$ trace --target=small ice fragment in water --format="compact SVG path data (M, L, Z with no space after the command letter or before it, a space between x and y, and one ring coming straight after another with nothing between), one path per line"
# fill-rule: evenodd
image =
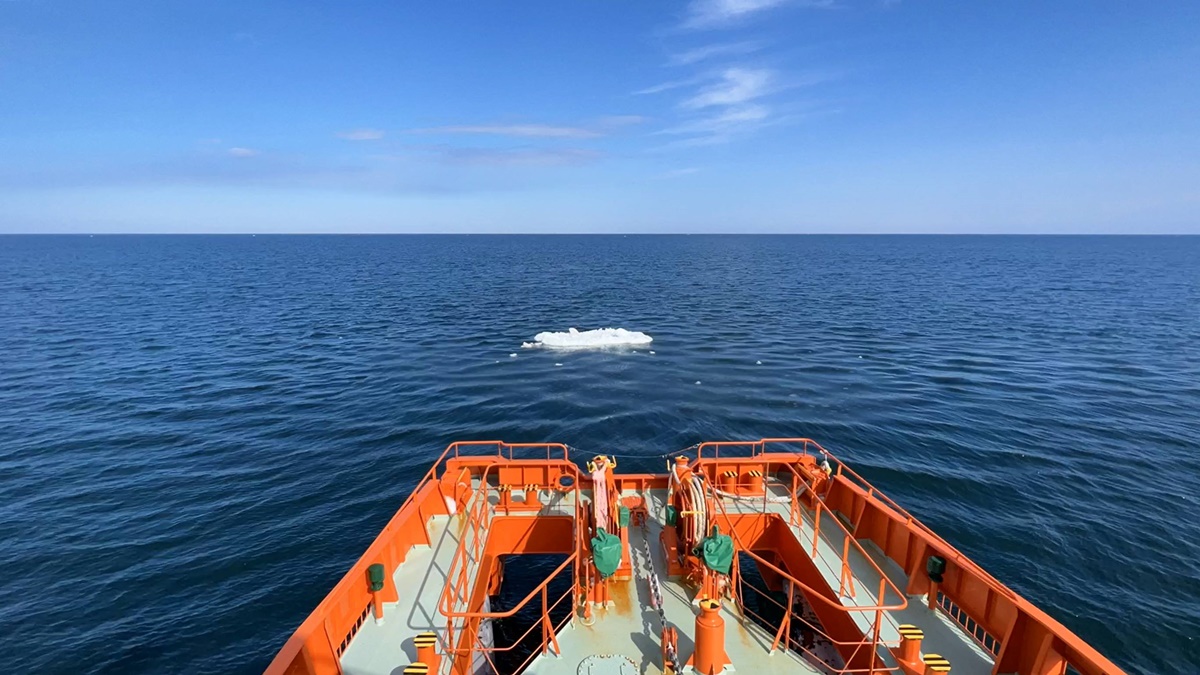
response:
M648 354L655 355L656 353L656 352L652 350L648 352L650 353Z
M652 338L647 334L622 328L609 328L581 331L571 327L567 332L541 332L534 336L534 342L523 343L522 348L544 347L566 349L597 348L646 345L652 342Z
M515 358L517 357L517 353L510 353L510 358Z
M701 383L700 379L699 381L698 379L695 383L696 385L700 385Z
M556 363L554 364L556 367L560 367L564 365L561 363Z
M756 363L756 365L762 365L762 361L761 360L757 360Z

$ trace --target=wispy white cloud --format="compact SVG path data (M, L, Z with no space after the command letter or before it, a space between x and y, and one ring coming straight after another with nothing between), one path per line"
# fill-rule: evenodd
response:
M361 128L347 131L339 132L335 135L340 139L354 141L364 141L379 140L385 137L385 132L381 130L368 128Z
M665 128L661 133L673 134L719 136L723 142L736 134L747 132L765 123L771 115L771 109L764 105L750 104L726 108L713 114L693 119L672 127Z
M703 81L702 77L691 78L669 81L634 91L633 95L649 95L656 94L680 88L691 86Z
M773 70L765 68L731 67L710 74L704 83L677 104L685 113L680 122L657 133L691 137L671 143L676 146L708 145L727 142L737 137L746 135L768 124L772 115L772 109L764 100L777 89L778 74Z
M233 157L240 158L247 158L257 156L261 154L260 151L243 147L233 147L228 150L228 154Z
M483 125L457 125L410 129L406 133L437 135L488 135L518 137L581 139L594 138L603 135L596 130L582 127L558 126L539 124L487 124Z
M770 69L733 67L721 71L718 80L702 88L698 93L682 102L682 107L690 109L699 109L716 106L732 106L762 97L768 90L774 76Z
M667 66L680 66L689 65L717 57L738 56L753 53L763 48L763 43L747 41L732 43L720 43L703 46L668 55Z
M689 6L682 27L686 29L711 29L724 27L738 23L750 17L784 5L790 5L814 8L830 8L835 6L835 0L693 0Z

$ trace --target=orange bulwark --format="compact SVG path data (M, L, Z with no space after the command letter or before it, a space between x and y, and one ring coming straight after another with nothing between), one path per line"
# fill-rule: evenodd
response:
M999 582L810 439L786 438L702 444L669 464L663 474L620 474L614 456L596 455L581 468L562 444L511 444L498 441L457 442L448 447L369 548L284 645L265 672L271 675L316 675L628 673L717 673L736 672L903 674L1119 675L1121 670L1051 617ZM508 567L522 570L519 600L494 608ZM522 556L538 556L538 564L523 565Z

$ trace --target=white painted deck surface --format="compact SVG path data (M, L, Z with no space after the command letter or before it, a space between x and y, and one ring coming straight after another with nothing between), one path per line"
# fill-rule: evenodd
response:
M695 615L691 590L668 579L659 541L666 490L652 490L648 495L649 520L646 531L651 541L652 561L646 560L642 528L630 528L630 547L636 576L632 581L612 583L613 608L596 610L594 625L584 626L580 620L568 623L557 636L562 654L537 655L525 672L533 675L576 674L581 666L595 668L594 655L620 655L636 664L640 675L660 674L661 648L658 614L651 607L647 579L650 564L658 572L667 620L678 630L681 666L692 653ZM398 675L415 659L414 635L428 630L443 634L447 620L436 609L461 537L465 537L463 514L454 517L436 516L427 524L433 546L414 546L405 562L392 573L401 600L385 604L385 619L381 626L368 617L340 659L345 675ZM942 612L928 609L924 597L909 599L906 609L886 613L880 639L896 641L900 624L912 624L924 629L923 652L943 654L952 663L954 672L975 675L991 674L993 659ZM738 673L822 673L794 651L767 653L773 637L750 621L739 621L736 608L727 603L722 609L726 627L726 649ZM818 543L817 567L833 589L838 589L844 534L825 513ZM874 606L880 578L866 557L851 545L850 567L855 579L856 596L841 598L844 605ZM865 550L901 591L908 583L904 572L870 543L863 543ZM543 515L573 515L574 498L542 492ZM813 512L804 509L802 526L790 528L806 551L813 550ZM762 512L763 501L727 499L723 501L728 512ZM787 520L788 504L767 502L767 510ZM865 631L874 619L874 612L851 613ZM884 663L895 664L890 652L879 651ZM769 486L773 495L786 495L784 486ZM885 599L890 604L899 604L890 591ZM488 501L495 505L499 498L493 491Z

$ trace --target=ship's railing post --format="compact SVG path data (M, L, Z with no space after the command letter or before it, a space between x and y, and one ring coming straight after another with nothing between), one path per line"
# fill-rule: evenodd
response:
M876 609L871 644L871 653L868 673L874 673L878 656L878 644L880 639L883 616L883 609ZM879 593L876 599L876 606L881 608L884 604L884 595L886 591L885 579L880 578Z
M815 514L814 519L812 558L816 558L818 554L818 549L821 521L821 514L824 507L822 503L818 501L818 507Z
M849 562L850 535L848 533L844 540L842 556L842 565L839 586L839 595L845 596L848 588L850 597L855 597L856 593L853 578L853 574Z

